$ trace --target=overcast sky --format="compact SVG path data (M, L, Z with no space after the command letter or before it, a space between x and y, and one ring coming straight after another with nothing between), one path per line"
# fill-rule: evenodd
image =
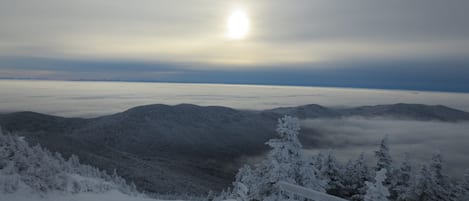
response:
M77 80L129 80L266 84L330 86L455 91L469 91L469 22L469 1L459 0L406 0L384 1L367 0L349 1L324 0L228 1L206 0L167 1L155 0L128 1L124 0L92 0L72 1L50 0L0 0L0 78L31 78ZM240 40L227 39L227 19L235 10L241 10L249 20L249 32Z

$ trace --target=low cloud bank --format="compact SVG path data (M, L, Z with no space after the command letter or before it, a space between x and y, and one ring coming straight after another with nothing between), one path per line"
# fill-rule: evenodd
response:
M436 105L440 104L462 110L469 111L469 93L448 93L409 91L338 88L310 87L267 86L251 85L196 84L160 83L105 82L34 81L24 80L0 80L0 113L20 111L31 111L69 117L95 117L120 112L136 106L159 103L172 105L186 103L201 105L210 105L225 106L240 109L246 109L259 110L310 104L318 104L330 107L350 107L368 105L405 103L414 103Z
M396 160L402 159L405 153L409 153L413 161L416 166L429 161L432 153L439 151L443 154L446 166L446 169L451 176L461 176L465 169L469 168L469 122L454 123L388 119L380 118L370 119L355 117L352 118L336 119L320 119L304 120L302 123L306 129L312 129L321 134L317 139L320 147L314 149L310 149L311 152L316 153L322 150L333 149L337 154L339 159L346 160L352 158L356 158L361 152L365 152L372 163L373 151L376 150L380 140L386 135L388 135L392 154Z

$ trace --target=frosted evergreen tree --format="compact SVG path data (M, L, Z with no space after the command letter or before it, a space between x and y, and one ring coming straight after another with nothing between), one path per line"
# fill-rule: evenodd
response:
M367 182L366 183L367 189L366 193L364 197L364 201L386 201L390 200L387 198L391 195L390 194L388 190L384 185L384 181L386 180L386 169L381 169L380 171L376 172L375 183Z
M465 172L463 180L460 184L458 191L457 200L460 201L468 201L469 199L469 169Z
M383 139L382 139L380 143L379 148L376 152L375 150L375 156L377 160L375 171L378 171L382 169L386 169L386 179L384 183L387 187L392 189L393 187L392 186L394 177L393 173L395 173L393 167L393 161L390 152L389 144L388 135L385 135Z
M432 180L430 171L429 171L427 166L423 165L420 169L420 170L415 179L415 181L407 193L406 198L407 196L407 200L418 201L430 200L434 200L434 193L432 190Z
M230 189L227 190L223 190L219 195L212 199L214 200L211 201L221 201L232 200L230 199L232 196L230 193Z
M307 160L302 151L302 146L298 139L300 128L299 119L288 116L286 116L278 120L278 125L276 130L280 138L269 140L266 144L272 148L266 159L253 170L242 168L238 174L234 185L237 196L247 190L246 198L260 200L280 200L289 199L288 195L282 194L278 185L280 181L296 184L319 191L324 191L324 182L317 178L318 172L312 162L312 160Z
M318 170L315 167L311 159L309 158L303 157L303 161L302 159L299 164L299 169L297 173L297 183L302 186L311 189L322 192L325 192L326 181L320 179L319 174L320 174Z
M112 189L118 190L125 194L129 194L137 195L135 185L129 185L120 177L116 176L112 177L94 167L80 164L77 157L73 155L67 162L59 153L52 153L38 145L33 147L29 146L28 143L21 138L13 135L5 135L0 132L0 168L0 190L4 193L13 193L19 189L18 187L26 188L37 193L42 194L52 191L67 193L92 192L103 192Z
M13 161L6 161L8 162L4 162L3 166L0 167L0 193L12 193L18 190L20 183L20 175L17 174L17 171Z
M343 179L344 181L344 188L347 195L343 197L355 201L362 201L366 192L367 188L365 182L370 180L370 174L368 165L366 164L365 157L364 153L361 153L357 160L355 162L349 161L346 166Z
M343 174L341 170L333 152L331 151L330 150L325 158L321 172L322 176L327 179L327 183L326 190L328 194L337 195L335 196L343 197L344 195Z
M406 153L403 161L399 168L395 170L394 177L392 187L390 190L391 192L391 198L395 200L402 201L408 200L407 196L407 192L410 187L411 187L412 183L412 167L410 161L409 154Z
M258 178L256 178L256 176L250 166L246 165L239 169L239 170L236 176L236 179L234 183L233 181L233 192L232 194L241 201L247 201L249 200L249 196L252 191L251 189L256 189L257 187Z
M357 181L355 177L355 172L352 160L348 160L348 161L345 166L343 176L343 187L344 185L343 192L343 198L351 198L352 196L353 195L357 193Z
M314 164L313 164L315 168L319 171L321 171L323 168L323 166L325 159L324 153L321 151L312 159L314 160ZM320 173L319 178L324 179L326 178L322 178L322 176Z
M452 189L452 185L450 181L449 180L448 176L443 173L443 161L442 156L440 152L437 152L432 155L432 159L429 167L431 175L432 182L432 186L434 191L435 196L444 200L453 200L455 196L453 193Z
M441 164L439 164L441 161L437 155L434 155L434 157L430 165L430 166L423 165L416 177L415 181L409 190L407 194L408 200L417 201L451 201L455 199L452 197L450 188L442 183L441 177L439 175L440 168Z
M386 136L381 140L379 147L379 148L376 152L375 150L375 155L377 159L377 163L375 169L377 171L378 171L384 168L387 172L388 174L391 173L392 169L392 159L390 155L390 152L388 139L388 135L384 135Z

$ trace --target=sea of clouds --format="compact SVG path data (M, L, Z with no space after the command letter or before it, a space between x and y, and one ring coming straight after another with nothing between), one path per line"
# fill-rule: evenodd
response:
M469 94L389 90L354 89L350 88L303 87L281 86L237 85L209 84L148 83L126 82L88 82L9 80L0 80L0 112L32 111L67 117L93 117L120 112L136 106L159 103L173 105L183 103L188 103L202 105L215 105L231 107L239 109L252 109L257 110L288 106L295 106L309 104L317 104L334 107L344 107L383 104L406 103L439 104L469 111Z
M336 153L339 159L343 161L353 158L357 158L361 152L365 153L371 163L373 163L373 151L377 150L378 145L383 137L387 135L389 140L391 153L396 161L401 161L406 153L409 155L416 168L425 163L429 162L433 153L440 152L443 154L447 171L454 177L461 177L465 169L469 169L469 162L468 158L469 154L469 122L460 122L456 123L452 122L423 121L404 120L377 118L370 119L368 118L353 117L341 119L316 119L306 120L302 122L303 126L308 128L317 130L322 135L317 138L319 146L315 149L308 150L314 153L327 150L331 150Z

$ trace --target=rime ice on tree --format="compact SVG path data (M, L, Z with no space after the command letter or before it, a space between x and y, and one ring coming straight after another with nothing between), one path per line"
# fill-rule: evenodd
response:
M385 181L386 177L386 169L382 169L376 173L375 182L376 183L366 182L367 187L367 191L364 198L364 201L388 201L388 196L389 198L390 194L387 188L387 187L384 186L383 182Z
M238 174L234 183L235 191L233 194L241 200L245 199L243 194L247 191L245 198L261 200L282 200L289 197L281 193L278 182L282 181L300 185L312 189L324 192L324 182L317 178L318 172L313 164L312 160L304 156L301 143L298 139L298 135L300 130L300 124L298 119L290 116L286 116L278 120L278 125L276 130L280 138L276 139L271 139L266 143L273 149L268 153L268 158L252 170L246 167L242 168Z

